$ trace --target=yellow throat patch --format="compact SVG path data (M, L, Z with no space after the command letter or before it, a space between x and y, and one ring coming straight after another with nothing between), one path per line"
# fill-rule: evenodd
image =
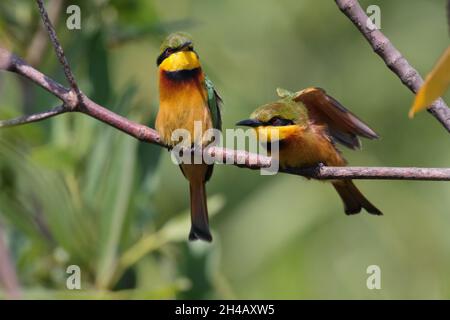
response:
M200 63L198 57L196 53L192 51L181 51L172 54L161 63L160 68L165 71L172 72L183 70L191 70L200 67Z
M269 142L283 140L290 137L295 134L302 130L298 125L289 125L287 126L282 126L278 127L272 126L262 126L255 128L257 133L258 139L262 142Z

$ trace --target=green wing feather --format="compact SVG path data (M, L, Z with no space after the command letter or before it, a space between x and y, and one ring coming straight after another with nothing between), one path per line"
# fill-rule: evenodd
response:
M212 118L213 128L221 130L222 128L221 108L222 100L217 91L215 90L214 85L211 80L209 80L206 76L205 78L205 84L208 96L208 104L210 112Z
M216 90L215 91L214 85L211 80L209 80L205 75L205 86L207 91L208 97L208 105L210 112L212 120L213 127L221 131L222 127L221 108L222 100L220 96ZM205 181L207 181L211 178L213 171L213 165L210 165L207 172L205 177Z

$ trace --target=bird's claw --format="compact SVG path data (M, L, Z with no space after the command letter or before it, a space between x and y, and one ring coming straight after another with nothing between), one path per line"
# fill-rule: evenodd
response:
M320 162L317 164L317 168L320 169L321 169L326 166L324 163Z

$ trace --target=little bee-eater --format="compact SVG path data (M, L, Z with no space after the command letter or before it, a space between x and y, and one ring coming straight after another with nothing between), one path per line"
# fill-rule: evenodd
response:
M202 132L212 128L221 130L221 118L219 105L221 100L213 85L206 77L202 69L198 55L194 49L191 37L185 33L178 32L168 36L162 44L157 62L159 77L159 93L160 101L159 110L156 120L156 128L160 135L163 142L170 146L174 146L179 141L171 141L172 133L178 129L184 129L190 133L191 141L191 146L204 146L211 141L203 141ZM213 166L202 163L196 164L185 164L179 165L190 186L191 216L191 228L189 236L189 241L198 239L212 241L212 237L209 229L205 184L211 177L213 170ZM194 130L194 122L200 123L202 127L201 133Z
M352 149L359 149L361 145L358 136L376 140L379 136L363 122L333 98L329 96L321 88L308 88L296 93L291 93L286 90L278 89L278 94L281 99L275 102L264 105L258 108L251 114L250 119L238 122L237 125L252 126L256 131L259 141L264 145L277 139L279 143L279 150L278 155L272 154L273 158L277 156L281 168L312 167L321 164L329 166L346 166L346 161L336 147L336 142ZM352 180L333 180L332 184L343 201L346 214L355 214L360 212L363 207L369 214L382 215L381 211L366 199L353 183Z

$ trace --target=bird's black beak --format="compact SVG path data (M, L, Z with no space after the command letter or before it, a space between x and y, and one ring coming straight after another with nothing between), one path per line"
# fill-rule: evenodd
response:
M241 126L258 127L262 125L263 125L263 123L255 119L245 119L247 120L243 120L236 123L236 125Z

